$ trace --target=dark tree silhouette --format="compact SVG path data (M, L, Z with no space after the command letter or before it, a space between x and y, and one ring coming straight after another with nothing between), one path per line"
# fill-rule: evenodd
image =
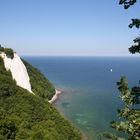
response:
M127 9L131 6L135 4L137 1L135 0L120 0L119 4L124 5L124 8Z
M119 131L123 132L123 136L121 137L117 135L115 135L111 133L105 133L103 134L105 138L115 140L126 140L124 139L131 140L140 140L140 86L136 86L131 88L130 90L128 87L128 83L126 77L122 77L118 83L117 81L118 89L120 92L120 97L124 104L124 106L122 109L118 109L118 117L121 119L118 121L112 121L110 126L118 131ZM138 37L133 40L135 44L136 45L132 45L129 49L130 53L134 54L136 53L140 53L140 37ZM134 0L120 0L119 4L124 6L124 9L128 9L128 8L133 5L138 1ZM140 19L132 19L132 23L130 25L129 23L129 28L135 27L138 28L140 27ZM139 83L140 85L140 82Z
M140 53L140 37L138 37L133 40L135 44L130 47L129 49L130 53L135 54L136 53ZM133 5L138 1L134 0L120 0L119 4L124 6L124 9L128 9L128 8ZM129 24L129 28L136 27L136 28L140 28L140 19L134 18L136 19L130 19L133 21Z

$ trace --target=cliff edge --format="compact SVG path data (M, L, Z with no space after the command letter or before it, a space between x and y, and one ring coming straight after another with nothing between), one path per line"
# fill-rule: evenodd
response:
M41 72L22 59L20 59L18 55L13 53L11 49L0 48L3 50L3 54L1 54L0 61L0 140L82 140L81 135L79 131L67 120L63 117L59 113L54 106L49 103L47 100L53 96L52 92L55 91L54 87L51 83L47 78L43 76ZM30 93L33 91L34 95Z
M17 85L23 88L28 90L29 92L33 93L31 89L30 79L26 68L24 64L18 55L15 52L13 58L11 58L7 57L7 56L4 52L0 52L0 56L2 57L4 61L4 65L7 71L10 70L11 73L14 80L16 81Z

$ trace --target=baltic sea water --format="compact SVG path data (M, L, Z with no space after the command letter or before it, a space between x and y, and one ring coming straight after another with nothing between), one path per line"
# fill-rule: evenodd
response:
M56 87L61 89L65 92L59 97L59 100L55 104L55 105L61 113L83 132L86 136L88 140L99 140L98 136L102 133L108 131L113 131L109 126L110 121L117 119L117 109L123 106L122 102L119 97L119 92L117 88L116 82L119 81L121 76L127 76L129 83L129 87L137 85L140 79L140 64L139 66L140 58L138 57L22 57L26 60L41 71Z

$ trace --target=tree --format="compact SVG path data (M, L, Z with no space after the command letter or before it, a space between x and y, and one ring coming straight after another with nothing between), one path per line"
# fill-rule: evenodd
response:
M12 59L14 58L14 51L10 48L4 48L4 51L7 56L8 57Z
M4 52L7 56L8 57L12 59L14 58L14 51L10 48L5 48L1 46L1 43L0 45L0 52Z
M140 53L140 37L139 36L133 40L135 44L136 45L132 45L129 49L130 53L135 54L136 53ZM133 5L138 1L134 0L120 0L119 4L123 5L124 7L124 9L128 9L128 8ZM133 21L129 24L129 28L136 27L136 28L140 28L140 19L134 18L136 19L130 19Z
M135 4L137 1L135 0L120 0L119 4L124 5L124 8L127 9L131 6Z
M1 46L1 43L0 46L0 52L3 52L4 51L4 47Z
M121 137L115 135L111 133L105 133L103 134L105 138L111 139L114 140L125 140L126 138L129 140L140 140L140 86L136 86L131 88L130 90L128 87L128 82L126 77L122 77L118 83L117 81L118 88L120 92L120 97L123 102L124 102L124 106L122 109L118 109L118 115L121 120L119 121L112 121L110 126L118 131L122 131L124 135ZM140 37L137 37L137 38L133 40L135 44L136 45L132 45L129 49L130 53L134 54L136 53L140 53ZM119 4L123 5L124 7L124 9L128 9L128 8L133 5L138 1L134 0L120 0ZM132 23L130 24L129 25L130 28L134 27L139 28L140 26L140 19L132 19ZM140 82L139 83L140 85Z
M121 94L120 93L120 97L124 103L124 108L122 109L118 109L118 115L121 119L122 117L121 121L118 122L114 121L111 122L111 127L117 129L115 130L125 132L125 134L128 140L140 140L140 111L139 107L140 101L140 87L134 87L130 90L128 87L128 82L126 78L127 77L122 77L120 81L118 83L117 81L118 88ZM110 133L106 133L103 135L107 138L114 140L122 140L126 138L121 138Z

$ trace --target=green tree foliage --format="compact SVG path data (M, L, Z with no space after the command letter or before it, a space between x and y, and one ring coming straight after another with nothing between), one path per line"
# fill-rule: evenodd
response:
M0 45L0 52L4 52L4 47L1 46L1 43Z
M108 139L117 140L126 140L124 139L133 140L140 140L140 86L136 86L131 88L130 90L128 87L128 83L126 77L122 77L120 81L118 83L117 81L118 88L120 92L120 97L124 104L124 106L122 109L118 109L118 116L120 119L120 121L112 121L110 126L118 131L124 132L123 133L123 138L118 136L111 133L104 133L104 137ZM137 44L129 48L129 50L132 54L136 53L140 53L140 37L139 37L135 39L134 38L134 43L138 43ZM137 1L135 0L120 0L120 4L124 5L124 8L127 9ZM140 27L140 20L138 19L132 19L132 23L129 26L131 29L134 25L137 29L138 28Z
M40 71L32 66L27 62L24 60L22 60L24 63L27 69L30 79L32 90L37 95L40 97L42 97L42 98L50 100L55 93L55 89L53 85Z
M120 81L118 83L117 81L118 88L121 94L120 93L120 97L124 103L124 108L120 109L118 109L118 117L122 119L118 122L114 121L111 122L111 127L116 129L117 131L121 131L125 133L128 140L140 140L140 110L139 106L140 100L140 87L138 86L131 89L128 88L128 83L126 77L122 77ZM112 134L107 133L103 135L107 138L108 138L115 140L124 139L126 138L121 138Z
M14 55L14 53L12 49L10 48L4 48L4 51L7 56L8 57L13 59Z
M1 43L0 46L0 52L4 52L7 56L8 57L12 59L13 59L14 55L14 51L10 48L5 48L1 46Z
M5 69L4 65L3 60L4 59L0 58L0 140L81 140L81 135L77 129L59 114L59 112L49 103L42 98L42 97L34 95L30 93L26 90L16 85L16 83L12 78L11 73Z
M139 36L133 40L135 44L133 45L129 48L130 53L135 54L136 53L140 53L140 37ZM131 6L135 4L137 1L135 0L120 0L119 4L123 5L125 9L127 9ZM140 28L140 19L134 18L136 19L131 19L132 22L129 24L129 28L136 27L136 28Z
M137 1L135 0L120 0L119 4L124 5L124 8L127 9L131 6L135 4Z

